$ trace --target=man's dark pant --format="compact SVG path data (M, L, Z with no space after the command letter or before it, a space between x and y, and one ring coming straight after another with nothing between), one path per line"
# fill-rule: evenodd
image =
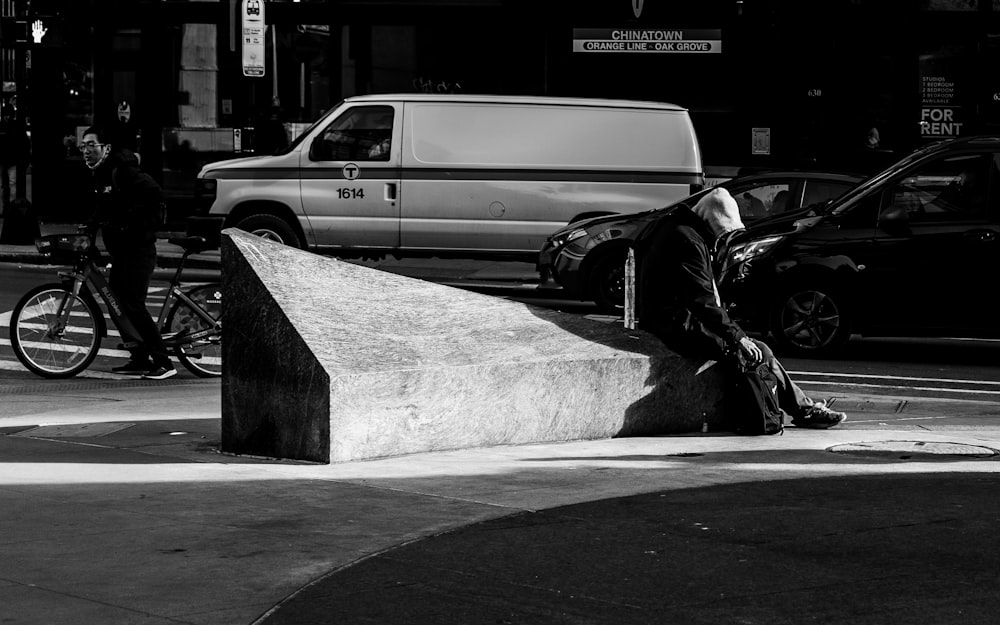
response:
M128 348L132 359L140 362L152 357L154 367L170 365L168 353L158 329L145 304L151 278L156 262L156 253L154 248L150 251L144 250L133 255L120 255L112 258L109 282L112 291L118 299L124 313L133 324L139 336L129 336L123 329L118 327L124 342L139 342L137 346Z
M777 393L780 408L788 415L793 418L801 416L806 410L814 404L813 400L804 394L798 385L792 380L783 366L777 359L768 345L756 339L751 339L756 343L763 353L764 360L776 377L779 383Z
M815 402L803 392L799 386L792 380L769 346L765 343L756 339L752 339L761 350L764 360L776 377L779 383L777 393L780 408L792 419L802 416ZM710 354L719 349L704 334L678 332L673 334L655 333L661 328L654 326L646 331L652 330L669 348L683 355L701 362L709 358L704 354ZM734 371L739 370L734 358L725 363Z

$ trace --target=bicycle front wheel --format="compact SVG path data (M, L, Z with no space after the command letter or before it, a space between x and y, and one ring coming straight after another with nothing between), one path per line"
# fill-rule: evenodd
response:
M101 313L93 308L86 300L65 289L61 284L48 284L34 288L22 297L13 310L10 319L10 339L12 348L19 361L30 371L47 378L64 378L74 376L88 367L98 355L101 340L98 319Z
M214 324L206 320L184 301L177 300L169 312L166 322L165 331L168 336L176 335L179 341L175 349L175 355L188 370L200 377L217 377L222 375L221 324ZM209 284L187 291L186 294L216 321L221 321L222 312L221 305L222 293L220 284ZM190 335L195 337L188 341L182 337Z

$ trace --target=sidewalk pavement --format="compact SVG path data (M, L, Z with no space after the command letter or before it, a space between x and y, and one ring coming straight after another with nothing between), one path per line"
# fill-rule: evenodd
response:
M220 454L220 380L174 379L161 382L81 383L58 387L40 378L0 389L0 606L4 623L51 625L210 625L659 623L930 623L994 623L1000 600L996 591L1000 472L996 403L919 400L921 420L888 422L889 414L857 413L842 428L826 431L788 429L783 436L741 437L721 433L600 440L452 451L331 465Z

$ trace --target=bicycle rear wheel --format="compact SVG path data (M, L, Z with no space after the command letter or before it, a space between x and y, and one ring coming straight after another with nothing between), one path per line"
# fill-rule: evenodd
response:
M221 325L213 329L213 325L204 319L184 301L177 300L171 309L166 320L165 332L174 335L192 335L207 330L211 330L208 334L186 342L182 342L175 347L175 355L188 370L200 377L217 377L222 375ZM221 306L222 293L220 284L209 284L186 291L187 295L206 311L215 320L221 320L222 311Z
M73 376L87 368L98 355L101 339L98 320L100 314L84 299L67 290L60 284L48 284L34 288L23 296L12 311L10 319L10 339L12 348L19 361L30 371L47 378L64 378ZM64 301L69 314L61 317L58 313Z

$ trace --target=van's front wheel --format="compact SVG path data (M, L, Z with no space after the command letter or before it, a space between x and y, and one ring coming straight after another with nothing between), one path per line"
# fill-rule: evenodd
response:
M236 223L236 227L259 237L291 247L303 249L302 243L292 227L284 220L276 216L268 214L256 214L244 218Z

